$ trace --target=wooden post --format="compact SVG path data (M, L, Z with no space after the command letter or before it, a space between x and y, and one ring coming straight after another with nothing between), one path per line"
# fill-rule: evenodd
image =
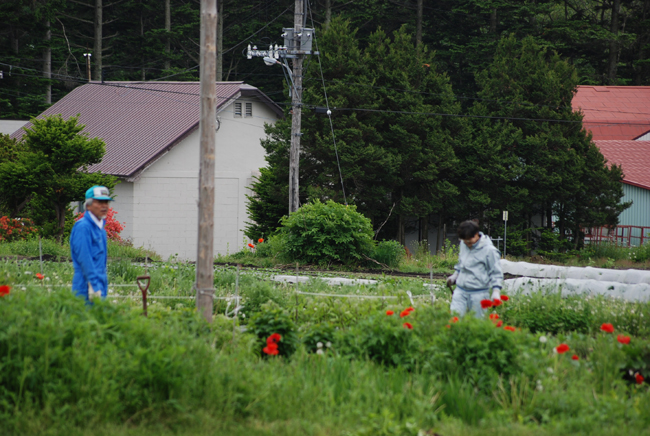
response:
M217 10L217 0L201 0L200 82L200 103L201 107L200 124L200 161L199 184L199 212L196 274L197 308L208 322L212 322L214 289L213 250L214 228L214 199L216 124L216 34Z
M301 118L302 82L302 54L300 54L301 45L299 36L302 32L304 16L304 7L303 0L295 0L294 23L294 27L295 49L293 54L297 55L293 62L293 72L292 70L294 88L292 94L292 123L291 136L290 159L289 201L289 213L295 212L299 207L299 166L300 152Z

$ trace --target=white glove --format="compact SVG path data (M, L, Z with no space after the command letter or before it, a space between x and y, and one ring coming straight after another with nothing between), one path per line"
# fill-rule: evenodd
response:
M101 299L102 295L101 290L95 291L90 283L88 283L88 293L89 301L93 301L95 299Z
M458 276L458 272L456 271L455 273L447 278L446 285L451 289L452 286L456 284L456 281Z
M501 298L500 293L500 289L495 287L495 288L492 289L492 294L491 299L493 300L497 299L500 300Z

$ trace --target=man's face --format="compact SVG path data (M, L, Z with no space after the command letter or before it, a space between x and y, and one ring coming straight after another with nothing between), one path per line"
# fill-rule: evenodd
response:
M480 237L480 236L477 232L477 234L472 237L473 238L463 239L463 241L466 245L468 248L472 248L473 245L477 243Z
M103 219L106 218L109 209L108 200L93 200L92 204L87 208L92 214L99 219Z

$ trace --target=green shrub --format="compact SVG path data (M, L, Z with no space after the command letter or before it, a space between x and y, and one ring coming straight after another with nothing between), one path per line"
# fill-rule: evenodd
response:
M399 366L407 369L413 367L417 354L417 331L407 329L402 325L407 321L413 323L413 318L405 319L396 314L389 316L382 313L363 319L349 329L340 332L337 338L338 350L341 355L353 358L365 358L386 366Z
M372 254L373 246L373 233L371 221L356 211L356 206L345 206L330 200L323 204L317 200L312 203L303 205L299 210L282 219L281 234L285 241L287 254L294 260L306 263L318 264L339 263L347 264L364 259L364 255Z
M496 328L491 322L470 317L465 317L456 323L451 323L449 328L442 334L437 335L434 339L430 352L430 358L425 366L440 374L455 374L464 379L471 381L474 385L484 389L492 389L501 377L507 380L512 376L526 374L533 376L537 373L539 366L544 360L534 337L524 332L513 332L500 328Z
M162 323L142 317L139 311L132 311L124 306L102 301L90 307L67 291L49 293L29 289L23 292L15 291L0 300L0 424L32 414L74 425L85 425L89 423L124 421L130 418L135 421L152 416L173 416L182 408L200 404L214 388L212 380L216 375L212 351L206 341L196 339L196 333L187 332L187 320L191 318L197 328L209 328L194 312L183 319L171 316Z
M301 341L308 352L316 353L320 348L324 352L332 348L335 344L335 331L331 324L321 324L309 325L304 328L301 333Z
M378 243L370 257L375 260L389 267L394 268L398 267L400 262L405 257L405 251L403 246L398 241L390 240L385 240ZM373 263L369 263L372 267L377 265Z
M540 292L525 296L519 296L496 310L502 314L504 322L527 328L533 333L541 332L555 334L573 331L587 334L593 326L593 316L591 307L588 302L570 300L575 304L569 305L560 293L547 293Z
M637 247L633 247L629 249L629 258L636 262L645 262L650 260L650 243L646 243Z
M254 314L251 318L247 330L258 338L259 352L261 356L265 356L262 350L266 345L268 337L275 333L280 334L282 338L278 344L279 355L289 357L294 353L298 344L298 336L296 332L296 327L289 314L272 301L264 305L261 311Z

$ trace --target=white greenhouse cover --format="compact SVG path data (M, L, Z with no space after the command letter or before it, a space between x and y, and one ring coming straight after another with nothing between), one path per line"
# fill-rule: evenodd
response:
M617 270L587 267L570 267L551 265L534 264L525 262L513 262L506 260L501 260L501 265L504 273L523 276L515 279L504 280L504 293L511 293L521 292L525 294L538 291L553 292L561 292L563 296L582 294L610 296L616 298L622 298L628 301L650 301L650 271L636 270Z

